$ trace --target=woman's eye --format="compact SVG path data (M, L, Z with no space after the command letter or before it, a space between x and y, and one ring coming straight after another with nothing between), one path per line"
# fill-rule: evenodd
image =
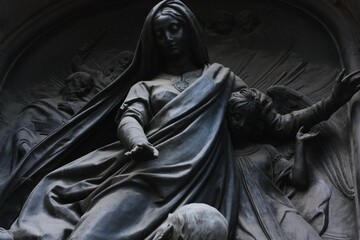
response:
M163 35L162 32L158 31L156 31L155 34L156 38L161 39Z
M179 26L175 24L172 24L170 27L170 31L173 33L178 31L179 30Z

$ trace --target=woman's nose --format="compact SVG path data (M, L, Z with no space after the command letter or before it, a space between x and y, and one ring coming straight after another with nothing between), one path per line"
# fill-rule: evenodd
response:
M165 32L165 40L169 42L169 41L173 41L173 37L171 33L169 32Z

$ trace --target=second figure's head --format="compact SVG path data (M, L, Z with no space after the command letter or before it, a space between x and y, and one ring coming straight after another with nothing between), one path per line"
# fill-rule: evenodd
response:
M259 134L258 123L260 122L262 110L261 105L259 101L255 92L249 88L245 88L231 94L228 105L228 121L231 134L233 138L237 139L250 138L251 140L255 140L253 138Z

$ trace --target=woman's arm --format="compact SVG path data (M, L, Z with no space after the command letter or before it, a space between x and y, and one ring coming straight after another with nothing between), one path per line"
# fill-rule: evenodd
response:
M117 130L118 137L125 147L129 151L125 153L125 156L134 158L136 160L151 160L157 158L159 153L157 149L149 142L144 132L143 128L135 118L128 116L124 116L121 120Z
M290 175L289 180L293 186L297 187L296 188L305 190L308 186L309 182L309 178L307 169L307 165L305 147L305 142L309 139L310 139L314 137L319 133L305 133L303 132L304 128L302 126L297 133L296 135L295 150L295 158L291 176Z
M130 157L136 160L150 160L156 158L159 154L157 150L148 140L144 131L144 128L151 118L152 117L150 104L149 101L149 91L145 85L146 84L138 83L131 88L129 93L116 118L117 122L118 122L117 135L119 139L124 146L128 150L125 154L125 156Z

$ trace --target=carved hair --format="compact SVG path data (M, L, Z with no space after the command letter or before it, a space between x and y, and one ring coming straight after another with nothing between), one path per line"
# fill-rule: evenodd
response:
M254 117L259 117L262 111L260 102L259 101L256 97L256 93L250 89L249 88L245 88L233 93L232 93L229 99L228 111L230 115L235 114L238 112L243 111L251 111Z
M178 12L174 9L169 7L164 7L159 10L154 17L155 20L161 16L168 16L175 19L181 23L184 24L186 24L186 21L184 17Z
M198 203L193 203L184 206L175 211L173 214L170 214L165 222L159 229L160 236L156 236L155 239L175 239L198 240L226 240L228 235L228 223L224 216L216 209L206 204ZM168 227L171 226L172 230L170 236L164 237L161 236L161 232L164 230L164 226Z
M236 120L236 115L246 112L248 118L246 127L249 134L250 135L246 136L249 140L257 142L262 142L265 140L264 135L265 134L264 129L265 126L263 116L262 114L263 108L260 102L257 97L257 93L252 90L248 88L244 88L239 91L232 93L229 99L228 104L228 108L227 112L228 118L235 118ZM237 126L235 122L231 121L230 128L230 133L232 138L236 141L236 139L244 136L238 135L238 130L244 128L244 126Z
M93 89L94 85L94 78L89 74L85 72L76 72L72 74L68 76L68 77L65 81L65 86L60 90L60 94L67 100L76 100L73 98L81 98L87 95ZM73 84L70 83L75 83Z
M160 57L158 54L152 27L154 19L160 14L164 14L169 15L183 22L189 34L191 43L191 49L194 61L200 68L209 63L208 53L203 33L203 29L193 13L191 11L185 4L178 0L166 0L159 3L154 7L152 9L146 18L138 45L135 53L135 57L131 68L137 68L137 80L151 79L162 71Z

